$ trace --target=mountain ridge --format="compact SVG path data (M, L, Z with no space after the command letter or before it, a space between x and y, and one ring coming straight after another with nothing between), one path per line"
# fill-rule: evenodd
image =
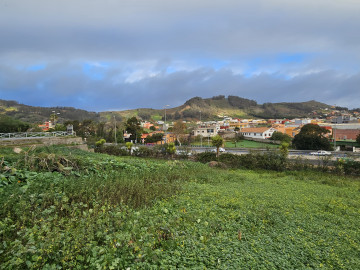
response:
M314 100L303 102L284 102L259 104L254 100L244 98L230 95L226 98L223 94L209 98L194 97L188 100L182 105L175 107L166 109L167 113L167 120L177 120L181 119L188 120L205 120L218 119L225 116L241 118L263 118L267 119L274 118L286 118L309 117L321 114L325 110L331 109L331 106ZM133 116L137 116L143 120L160 120L164 118L165 109L140 108L131 110L115 111L93 112L71 107L47 107L33 106L21 104L16 101L0 100L0 114L7 115L20 120L28 122L42 122L48 120L53 111L59 112L59 120L76 120L81 121L86 119L90 119L96 121L109 121L114 115L119 119L125 119Z

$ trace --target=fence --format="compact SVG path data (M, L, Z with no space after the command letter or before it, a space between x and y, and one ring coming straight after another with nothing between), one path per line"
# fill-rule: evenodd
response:
M3 139L18 139L35 138L54 137L58 137L73 136L76 134L74 133L69 133L66 131L55 131L53 132L28 132L8 133L0 133L0 140Z

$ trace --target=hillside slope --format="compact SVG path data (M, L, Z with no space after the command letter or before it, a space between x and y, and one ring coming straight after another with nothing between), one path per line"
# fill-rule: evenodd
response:
M91 119L96 121L100 119L100 114L95 112L90 112L85 110L77 109L70 107L42 107L32 106L21 104L15 101L8 101L0 99L0 114L10 116L16 119L31 123L35 123L39 122L48 121L50 116L53 112L60 113L58 116L58 121L67 120L77 120L81 121L85 119Z
M235 96L230 96L226 97L222 95L204 99L200 97L195 97L186 101L182 106L167 109L167 120L176 120L180 119L193 120L199 120L201 115L202 120L218 119L227 116L242 118L263 118L267 119L274 118L285 118L308 117L313 115L313 112L322 113L326 108L331 109L329 105L312 100L312 101L293 103L284 102L280 103L269 103L259 104L255 101ZM163 119L164 115L164 109L157 110L153 109L137 109L133 110L129 110L116 112L102 112L101 115L105 116L111 113L115 113L122 117L127 118L132 116L136 116L146 120L154 119L155 120Z
M291 118L312 116L313 112L322 113L326 108L328 109L332 106L315 101L292 103L285 102L279 103L269 103L259 104L255 101L235 96L228 96L228 97L221 95L210 98L193 97L180 106L172 108L167 108L167 120L172 121L180 119L191 120L199 120L201 115L202 120L211 120L220 119L226 116L242 118ZM164 109L141 108L137 109L121 111L107 111L98 113L69 107L39 107L24 105L14 101L0 100L0 114L6 115L23 121L33 123L47 121L54 110L59 114L59 121L73 120L77 120L81 121L87 119L98 121L109 121L115 115L120 119L125 119L134 116L144 120L160 120L164 118Z

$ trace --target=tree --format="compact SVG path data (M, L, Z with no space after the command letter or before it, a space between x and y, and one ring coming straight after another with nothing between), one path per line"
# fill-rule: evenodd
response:
M324 135L330 132L326 129L317 125L313 124L307 124L302 127L299 133L294 138L292 143L295 148L301 150L332 150L332 147L329 141Z
M167 144L166 148L166 152L172 156L173 156L174 152L175 154L176 148L174 143L170 143L168 144Z
M282 142L279 148L280 152L281 153L283 157L287 157L288 155L289 149L288 151L289 145L290 144L286 142Z
M177 142L178 142L181 147L180 136L185 133L186 127L186 125L180 120L179 120L175 122L173 128L173 133L175 134Z
M127 146L125 147L129 150L130 156L131 154L131 150L133 146L133 143L131 142L126 142L125 146Z
M11 117L3 115L1 115L0 118L0 132L3 133L21 132L25 132L26 131L30 128L30 124L17 120L16 120Z
M244 135L239 133L236 133L234 138L232 140L233 144L234 142L235 148L238 141L239 142L240 142L245 139Z
M155 143L159 141L162 141L163 139L164 134L162 133L158 133L154 134L145 138L145 143Z
M130 140L136 141L141 138L142 130L141 125L140 127L140 122L136 117L132 117L128 119L127 120L125 126L127 133L131 133Z
M360 143L360 133L359 133L356 138L356 141L359 145Z
M154 126L150 126L150 130L152 131L156 131L156 127L153 125Z
M216 156L218 157L219 155L219 148L223 145L224 141L222 137L218 135L215 136L211 138L212 144L214 146L218 149L217 150Z
M275 131L270 138L270 140L272 140L277 141L290 143L292 139L291 136L288 135L281 132Z

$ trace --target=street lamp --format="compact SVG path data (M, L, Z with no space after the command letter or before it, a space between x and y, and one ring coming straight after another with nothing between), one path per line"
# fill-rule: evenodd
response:
M200 129L201 127L201 122L202 124L201 119L201 111L199 111L200 113ZM202 146L202 134L200 134L201 144L201 148Z
M113 118L114 116L114 128L115 126L114 132L115 130L114 135L115 139L115 143L117 146L117 141L116 134L117 136L116 123L116 119L114 114Z
M165 114L165 120L164 124L165 134L165 143L167 143L167 134L166 130L167 132L166 121L166 108L170 106L171 105L166 105L164 106Z

